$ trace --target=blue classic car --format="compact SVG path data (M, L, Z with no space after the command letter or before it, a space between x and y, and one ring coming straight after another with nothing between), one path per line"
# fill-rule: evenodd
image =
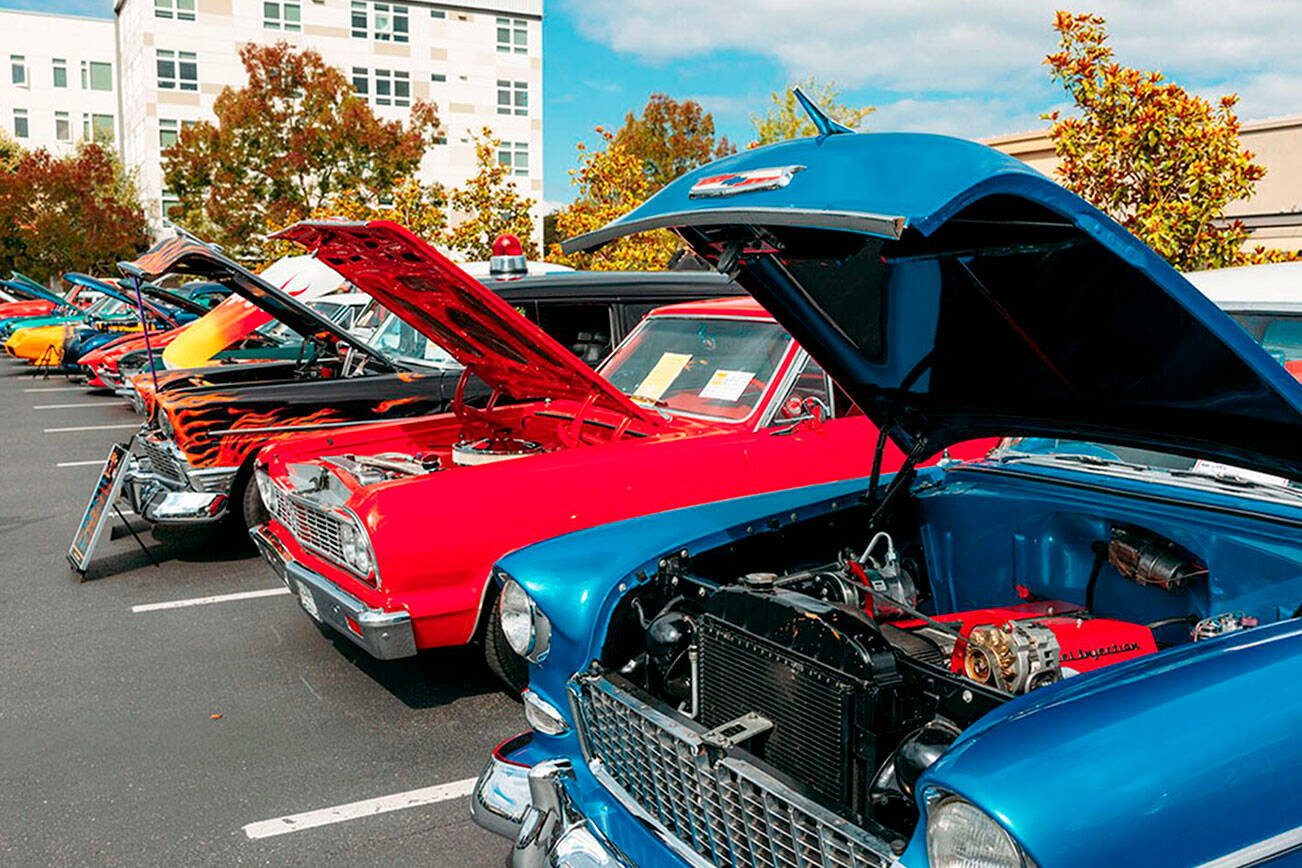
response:
M524 707L530 730L496 749L472 795L472 813L481 825L513 839L515 865L1048 867L1302 865L1302 805L1294 776L1302 772L1302 621L1302 453L1302 387L1242 328L1109 217L1016 160L973 142L918 134L844 134L824 123L824 135L743 152L687 174L619 221L570 244L587 248L633 232L667 227L761 300L885 433L863 447L864 479L708 504L578 532L518 550L498 562L499 618L508 642L531 661ZM1005 437L988 459L916 469L915 462L962 440ZM887 437L910 457L894 477L878 472Z

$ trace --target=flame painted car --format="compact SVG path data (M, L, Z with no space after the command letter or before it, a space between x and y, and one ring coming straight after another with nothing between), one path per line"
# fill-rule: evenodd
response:
M180 291L173 291L149 284L141 286L141 300L144 304L148 329L141 329L138 314L135 322L130 324L93 322L79 327L73 323L65 324L58 371L67 374L83 374L85 357L101 348L138 341L140 346L155 339L162 340L165 344L185 327L198 321L210 308L200 300Z
M224 520L243 528L259 523L264 515L252 474L253 455L264 445L312 430L332 430L359 422L419 416L445 410L455 399L474 404L487 396L486 387L468 377L459 363L438 347L445 334L428 331L424 316L405 307L365 342L204 244L174 238L123 269L143 277L172 272L192 273L222 282L306 340L298 358L264 363L240 363L158 373L157 391L149 374L137 375L136 383L149 409L149 420L135 440L139 451L123 489L136 512L150 522L202 524ZM595 273L558 275L509 281L498 288L516 304L536 307L557 318L546 326L563 335L571 325L595 321L594 331L570 334L576 351L610 342L613 329L623 327L622 315L638 315L635 304L647 299L719 296L736 289L718 275L700 272L682 275L638 275L611 277Z
M514 865L897 866L901 868L1298 865L1302 806L1296 797L1302 718L1302 534L1302 387L1242 328L1112 219L1021 162L976 143L922 134L844 134L817 112L822 135L744 152L685 174L627 216L566 246L573 251L649 228L674 228L693 250L744 286L789 329L909 459L898 474L691 507L559 537L512 553L496 564L502 633L530 661L525 710L531 731L498 747L474 790L472 811L481 825L514 839ZM965 438L1009 437L988 459L917 469L914 458ZM865 456L885 444L863 439Z
M493 560L510 549L568 530L693 503L841 478L862 466L862 440L872 429L849 402L835 396L829 379L767 314L747 298L691 303L654 310L596 372L433 249L394 223L297 225L282 234L305 245L392 310L412 313L471 374L494 390L485 410L455 402L452 413L405 422L305 435L264 450L256 476L272 519L252 532L270 565L299 597L305 611L379 659L400 658L424 649L482 640L489 665L508 681L518 681L522 661L506 648L495 631L480 635L492 605L487 579ZM506 396L522 403L498 405Z

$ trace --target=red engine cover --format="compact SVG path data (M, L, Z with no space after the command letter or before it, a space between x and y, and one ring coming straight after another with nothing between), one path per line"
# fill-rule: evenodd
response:
M938 622L957 624L962 635L967 636L975 627L1021 620L1034 620L1036 624L1052 631L1060 647L1060 659L1064 676L1079 674L1158 651L1151 629L1143 625L1106 618L1092 617L1084 608L1061 601L1037 601L1012 606L973 610L935 617ZM950 662L952 671L961 673L963 669L965 645L959 643ZM917 620L895 622L895 626L905 629L921 626L926 622Z

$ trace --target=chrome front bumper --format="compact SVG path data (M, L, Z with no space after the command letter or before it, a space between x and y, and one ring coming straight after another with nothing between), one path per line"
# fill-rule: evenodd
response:
M229 495L219 492L199 492L190 490L174 480L154 473L145 467L136 456L131 456L131 465L124 480L123 493L137 514L151 523L174 525L198 525L215 523L226 516Z
M471 794L471 814L474 821L488 831L515 840L509 863L515 868L629 868L633 866L574 805L566 788L575 778L570 762L564 759L549 759L530 767L507 761L502 755L529 738L526 732L495 750Z
M307 614L346 637L377 659L396 659L415 655L417 651L410 614L404 611L393 612L370 607L326 578L297 562L280 541L262 524L250 529L250 536L273 571L296 597Z

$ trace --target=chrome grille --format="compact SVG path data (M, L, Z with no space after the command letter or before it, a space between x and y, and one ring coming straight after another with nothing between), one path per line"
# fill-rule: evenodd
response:
M217 469L198 471L192 471L190 475L191 482L196 489L210 493L231 493L232 483L239 468Z
M165 478L184 485L187 481L187 477L180 463L170 449L163 443L154 440L149 437L141 437L139 441L154 473Z
M315 550L339 563L346 563L343 553L339 521L330 513L325 510L286 495L282 492L276 499L276 517L293 535L298 542L308 548Z
M885 868L893 859L889 845L807 798L743 757L729 755L712 761L701 738L702 727L652 707L603 676L580 676L574 683L579 726L599 777L604 775L615 794L639 807L686 847L719 868Z

